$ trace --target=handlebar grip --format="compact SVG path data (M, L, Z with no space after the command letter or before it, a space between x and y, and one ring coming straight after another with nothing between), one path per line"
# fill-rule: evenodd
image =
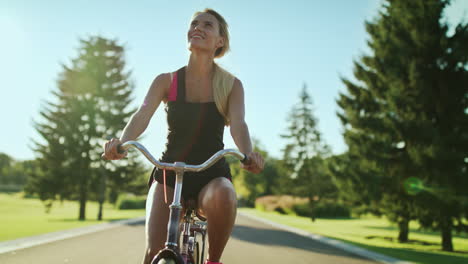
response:
M245 153L244 155L244 159L241 160L241 163L245 165L249 165L251 164L251 160L249 158Z
M122 144L118 144L120 145L117 145L117 152L120 154L124 154L125 152L126 151L122 148Z
M120 154L124 154L125 152L124 148L123 150L122 144L118 144L120 145L117 145L117 152ZM105 157L104 152L101 156L101 159L104 160L109 160Z

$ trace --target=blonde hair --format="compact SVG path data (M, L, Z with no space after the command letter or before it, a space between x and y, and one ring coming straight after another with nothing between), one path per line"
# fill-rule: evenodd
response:
M224 118L225 123L226 127L230 125L229 114L229 96L231 92L235 80L235 76L230 73L218 65L219 64L214 63L214 70L212 83L213 87L213 92L214 100L218 110ZM214 16L218 22L219 26L219 32L220 36L224 38L224 46L218 48L215 52L215 58L220 58L224 56L230 49L230 38L228 29L228 25L224 18L220 14L214 10L209 8L207 8L202 11L196 12L193 16L198 16L199 14L206 13L210 14Z
M213 92L214 100L218 110L224 118L225 123L226 127L230 125L229 114L229 96L231 92L236 77L215 63L214 64L214 71L212 83L213 87Z

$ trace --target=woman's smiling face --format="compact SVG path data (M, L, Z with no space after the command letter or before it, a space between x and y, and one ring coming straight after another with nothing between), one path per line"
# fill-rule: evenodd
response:
M193 18L190 24L189 30L187 34L188 42L188 47L190 51L199 50L207 51L214 55L216 50L224 45L224 38L220 36L219 23L216 18L212 15L207 13L200 13Z

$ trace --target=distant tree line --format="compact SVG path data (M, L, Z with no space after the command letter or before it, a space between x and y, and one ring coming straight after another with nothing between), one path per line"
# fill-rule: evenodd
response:
M37 168L37 162L33 160L20 161L16 160L8 155L4 153L0 153L0 192L17 192L22 190L26 184L28 180L28 175L32 175Z

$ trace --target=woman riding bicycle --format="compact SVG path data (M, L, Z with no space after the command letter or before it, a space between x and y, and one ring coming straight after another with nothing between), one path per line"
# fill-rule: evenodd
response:
M144 101L136 113L132 116L119 139L112 139L105 143L105 157L112 160L123 159L127 153L118 154L117 145L138 138L147 127L152 116L162 101L166 106L168 129L166 148L160 161L169 162L181 161L189 164L200 164L224 147L223 138L224 126L230 126L231 135L239 150L247 155L250 163L242 167L255 174L263 171L264 161L260 154L253 152L248 127L244 118L244 93L242 82L216 64L213 59L222 57L229 49L229 36L227 24L222 16L211 8L194 14L187 35L188 47L191 52L188 65L174 72L162 74L156 77L149 89ZM187 173L183 183L182 194L185 201L192 199L196 201L200 212L207 220L207 225L209 248L207 263L218 263L232 231L236 215L237 201L229 167L224 158L205 171L198 173ZM150 186L147 201L146 237L147 243L143 264L150 263L159 250L163 249L166 237L170 201L164 202L164 180L167 187L167 198L173 198L174 172L154 169L149 182Z

